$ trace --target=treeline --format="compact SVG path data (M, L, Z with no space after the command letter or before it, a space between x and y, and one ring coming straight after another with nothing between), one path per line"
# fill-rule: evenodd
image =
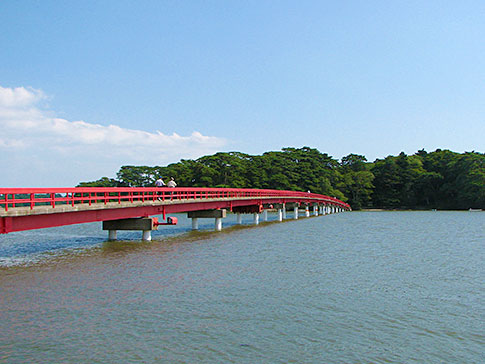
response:
M237 152L219 153L194 160L185 160L166 166L122 166L115 179L104 177L96 181L79 183L79 187L96 186L114 187L119 186L144 187L153 186L156 179L161 176L166 181L173 175L179 186L194 187L221 187L277 189L308 191L336 197L349 203L354 209L369 208L404 209L454 209L485 208L485 154L474 152L467 152L462 154L440 149L430 153L421 150L412 155L401 154L369 162L361 155L351 154L338 160L313 148L284 148L280 151L273 151L255 156Z

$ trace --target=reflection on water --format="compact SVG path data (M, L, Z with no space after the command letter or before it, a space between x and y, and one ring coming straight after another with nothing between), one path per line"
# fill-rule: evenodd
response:
M0 254L9 265L0 269L0 362L17 363L30 362L97 363L139 362L182 363L202 362L389 363L441 363L446 362L481 363L485 349L484 323L485 315L485 267L485 213L433 212L355 212L300 220L239 227L230 218L224 225L231 228L213 233L213 220L200 227L205 231L190 232L190 221L180 216L177 230L164 230L153 234L153 242L141 242L139 233L119 234L121 241L109 242L98 224L91 224L0 236ZM32 258L22 261L24 251Z

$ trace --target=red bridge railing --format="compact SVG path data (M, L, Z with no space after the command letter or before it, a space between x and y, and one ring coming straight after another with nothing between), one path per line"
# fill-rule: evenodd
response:
M73 206L81 204L91 206L97 204L103 205L117 203L119 204L162 201L185 200L232 199L255 198L294 198L304 200L314 200L324 203L339 206L345 209L350 209L349 205L337 199L325 195L296 191L257 189L211 188L187 188L183 187L171 188L166 187L160 188L138 188L120 187L114 188L87 187L83 188L0 188L0 213L7 212L12 208L27 207L33 210L37 207L44 206L50 206L54 209L58 206L64 206L69 205Z

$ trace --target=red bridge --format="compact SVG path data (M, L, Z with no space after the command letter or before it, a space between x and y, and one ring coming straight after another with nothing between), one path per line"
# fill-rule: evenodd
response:
M335 198L319 194L291 191L255 189L209 188L96 188L0 188L0 233L3 233L92 222L103 221L103 229L110 230L110 238L116 238L115 230L144 230L144 240L150 240L150 231L156 229L158 225L175 224L177 219L167 218L165 214L187 212L192 221L192 228L197 229L197 218L216 218L216 230L220 230L227 210L238 214L238 223L240 223L240 213L253 213L256 224L261 212L266 220L268 208L278 210L279 221L286 217L286 210L293 209L294 218L298 218L298 209L304 209L306 216L310 216L310 207L315 215L351 210L349 205ZM158 223L157 218L148 218L154 215L162 215L166 223Z

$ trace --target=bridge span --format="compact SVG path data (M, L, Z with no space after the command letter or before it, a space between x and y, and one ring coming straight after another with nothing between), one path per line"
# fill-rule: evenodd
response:
M268 209L277 210L279 222L285 219L287 210L293 210L293 218L298 219L300 209L307 216L340 212L351 210L349 205L335 198L323 195L306 192L263 189L206 188L186 188L182 187L172 188L137 188L123 187L115 188L87 187L76 188L0 188L0 235L12 232L92 222L103 221L103 229L109 230L109 239L116 239L116 230L143 230L143 240L151 240L151 230L156 230L159 225L176 224L176 218L167 218L166 214L187 212L192 221L192 229L198 229L198 218L215 218L215 230L222 230L222 220L226 215L226 210L237 214L238 223L241 223L241 213L253 213L255 224L259 223L260 213L266 221ZM165 222L160 222L152 215L162 215Z

